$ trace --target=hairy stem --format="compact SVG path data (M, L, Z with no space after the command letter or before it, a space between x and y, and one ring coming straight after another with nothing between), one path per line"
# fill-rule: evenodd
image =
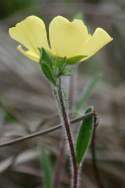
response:
M60 188L61 181L64 173L65 161L65 152L66 154L65 147L65 140L62 136L61 141L61 142L59 150L59 154L57 158L57 161L55 170L54 181L54 186L52 187L56 188ZM69 101L69 110L72 111L74 100L74 95L75 87L74 89L75 84L74 86L75 80L75 76L73 75L69 77L69 97L68 95Z
M72 180L72 188L77 188L78 180L78 169L76 159L75 153L73 140L72 135L70 128L70 122L65 106L65 104L62 91L61 83L61 79L59 79L59 83L57 91L58 95L58 97L60 105L61 114L61 118L63 122L64 127L66 134L67 139L68 141L70 153L70 155L72 166L73 172L72 177L73 175Z

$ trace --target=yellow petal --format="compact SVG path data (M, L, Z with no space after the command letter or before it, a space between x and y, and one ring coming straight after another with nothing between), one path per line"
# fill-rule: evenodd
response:
M65 18L61 16L56 16L51 22L49 28L49 32L50 42L53 53L54 53L58 56L65 57L72 57L76 56L81 55L81 49L85 41L88 39L89 35L86 27L82 21L77 19L71 22L69 21Z
M36 62L39 63L39 61L40 57L35 53L29 50L24 50L20 44L17 48L23 55Z
M20 23L16 24L16 26L9 29L9 33L12 38L20 43L29 50L30 50L38 54L39 54L38 48L45 47L43 48L49 49L47 38L46 30L44 22L39 18L35 16L30 16L21 21Z
M101 28L97 28L94 33L86 43L84 44L82 52L84 54L88 56L82 60L85 60L89 58L102 48L107 44L113 40L113 38L111 38L111 37L106 31Z

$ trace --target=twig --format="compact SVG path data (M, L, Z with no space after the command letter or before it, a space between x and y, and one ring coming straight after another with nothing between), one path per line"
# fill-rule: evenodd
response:
M25 136L24 136L14 139L11 140L0 144L0 147L3 147L19 143L20 142L33 138L39 137L39 136L47 134L57 130L61 128L62 128L62 124L59 124L53 127L48 129L35 132L36 133L29 134ZM70 123L76 123L84 119L84 118L91 117L89 116L93 115L93 113L89 113L84 115L83 115L70 121Z

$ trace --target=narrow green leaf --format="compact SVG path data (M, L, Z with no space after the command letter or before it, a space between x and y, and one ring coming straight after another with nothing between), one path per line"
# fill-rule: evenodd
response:
M53 174L51 164L50 156L47 150L40 145L39 144L38 150L39 148L40 157L40 161L42 173L42 178L43 176L42 181L42 187L45 188L52 188L53 182L52 183L53 178Z
M67 64L74 64L78 63L87 56L81 55L73 57L67 59Z
M92 138L92 136L94 125L94 116L92 115L84 119L82 123L77 137L76 146L76 155L77 163L80 164L83 160L87 151ZM92 112L93 112L93 107L89 107L85 112L85 114Z
M96 85L101 78L102 78L102 74L99 73L96 75L95 76L92 80L90 80L86 87L83 91L81 96L76 105L76 110L77 112L81 110L81 107L82 109L85 103L92 94L93 90L96 86Z
M56 86L56 81L50 68L48 64L42 63L41 62L41 67L43 72L45 76L52 84Z

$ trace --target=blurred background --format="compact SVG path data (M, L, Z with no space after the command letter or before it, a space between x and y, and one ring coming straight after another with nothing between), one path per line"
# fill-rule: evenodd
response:
M94 105L99 117L99 125L96 134L96 153L99 175L95 173L92 163L91 151L88 152L83 166L81 178L81 188L125 188L125 61L125 1L123 0L40 0L0 0L0 143L32 133L36 131L43 130L56 125L59 123L55 105L49 84L41 75L40 69L39 65L32 62L20 54L16 49L17 44L8 36L8 28L14 25L21 20L30 15L36 15L42 18L48 24L53 17L57 15L61 15L71 19L76 18L83 19L88 26L89 30L93 32L97 26L102 27L114 38L113 42L100 51L97 55L78 66L77 70L72 78L66 78L64 84L67 88L69 96L70 109L79 111L82 113L87 105ZM60 181L60 188L68 188L69 184L70 168L67 168L68 159L63 153L62 131L59 130L40 137L28 140L12 145L4 147L0 147L0 187L3 188L33 188L51 188L52 181L56 182L56 176ZM73 125L74 135L76 135L76 125Z

